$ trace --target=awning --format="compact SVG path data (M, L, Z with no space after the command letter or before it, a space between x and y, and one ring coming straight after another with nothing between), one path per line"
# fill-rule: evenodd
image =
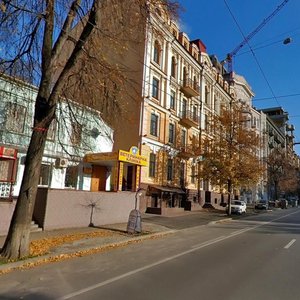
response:
M174 187L163 186L153 185L149 185L148 188L148 192L151 193L159 192L174 193L181 194L185 194L185 193L182 189Z

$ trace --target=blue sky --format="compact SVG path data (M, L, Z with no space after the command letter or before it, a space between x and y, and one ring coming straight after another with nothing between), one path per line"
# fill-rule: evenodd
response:
M257 108L263 108L281 106L290 116L289 123L295 125L296 129L294 133L296 137L296 142L300 142L300 13L300 0L289 0L283 7L249 42L254 54L250 50L249 46L245 45L234 58L233 67L235 72L244 76L255 94L253 105ZM225 0L212 0L208 1L202 0L178 0L184 10L180 12L181 29L186 32L191 40L200 38L206 46L209 54L215 54L221 61L243 41L243 37L238 27L238 25L246 36L251 32L281 4L284 0ZM293 40L290 44L284 46L283 41L287 36ZM300 155L300 144L296 148L296 152ZM238 24L234 20L231 14L233 14ZM226 3L231 10L227 8Z

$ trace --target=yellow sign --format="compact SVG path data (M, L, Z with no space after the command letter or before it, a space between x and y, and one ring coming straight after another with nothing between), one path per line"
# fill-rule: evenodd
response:
M137 191L139 187L140 181L140 168L142 167L138 166L136 168L136 185L135 190Z
M119 161L129 162L130 163L142 166L147 166L148 164L147 158L144 156L139 155L136 147L131 147L130 152L122 150L119 150ZM133 150L135 151L132 151Z
M123 176L124 166L122 162L120 162L119 165L119 177L118 175L119 179L118 190L120 191L122 190L123 182Z

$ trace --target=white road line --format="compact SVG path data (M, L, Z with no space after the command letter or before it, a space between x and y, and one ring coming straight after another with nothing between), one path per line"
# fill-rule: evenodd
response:
M224 240L229 239L235 236L243 233L247 231L255 229L271 223L278 220L290 215L297 213L294 212L287 215L279 217L270 221L261 224L234 232L230 235L226 236L221 236L217 238L203 243L198 245L195 245L194 248L188 250L172 256L161 260L156 262L134 270L128 272L112 278L95 284L83 289L81 289L67 295L58 298L58 300L66 300L83 294L90 291L101 287L122 279L138 273L151 268L167 262L188 254L196 251Z
M288 249L295 243L296 239L292 239L284 248L284 249Z
M227 236L222 236L218 237L214 239L198 244L191 246L192 249L198 248L200 247L204 247L202 246L207 244L210 245L213 243L217 243L216 242L224 240L224 238L227 238Z
M228 235L232 236L235 236L248 231L253 229L253 227L246 227L246 228L236 231L233 232Z

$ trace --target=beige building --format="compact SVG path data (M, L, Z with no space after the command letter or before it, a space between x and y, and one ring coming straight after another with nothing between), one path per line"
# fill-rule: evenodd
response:
M216 66L206 51L206 47L201 40L191 41L185 32L181 32L176 22L161 11L155 10L151 16L147 25L146 36L145 66L143 84L143 100L141 138L141 154L149 158L149 168L142 168L141 179L141 185L146 191L145 204L147 211L164 214L171 210L198 209L205 203L220 204L221 198L219 194L215 193L209 182L204 182L198 178L198 170L201 159L201 141L205 136L210 135L210 116L218 112L223 105L227 105L231 100L231 95L228 83L222 76L222 65Z
M93 191L101 190L107 167L112 168L112 191L125 190L136 191L140 185L145 191L140 198L141 210L161 214L184 209L200 209L205 203L218 205L224 200L219 190L199 178L198 173L201 163L201 141L206 137L212 137L210 120L213 115L218 113L232 101L238 101L245 106L245 114L249 115L249 128L255 127L258 134L263 134L266 123L266 116L252 107L253 92L242 76L235 75L234 84L229 86L229 81L224 74L224 69L215 56L208 56L204 42L200 40L190 40L187 34L181 31L178 25L166 11L165 7L156 4L145 11L138 6L136 1L107 0L102 2L100 28L90 47L93 57L100 61L99 65L83 57L78 64L79 69L94 75L87 78L83 89L79 89L76 85L71 96L91 101L89 103L102 111L102 116L114 130L114 145L113 154L107 154L106 160L92 153L86 158L92 165ZM142 160L146 159L147 163L135 164L135 158L124 163L118 156L121 150L137 156ZM261 184L252 192L251 201L258 199L258 194L264 193L265 178L262 178ZM267 154L263 146L257 153L262 159ZM131 153L130 149L135 149L135 154Z

